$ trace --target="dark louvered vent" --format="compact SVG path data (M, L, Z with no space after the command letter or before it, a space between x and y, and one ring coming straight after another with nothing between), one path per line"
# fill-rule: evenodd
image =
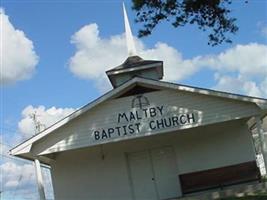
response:
M141 94L152 92L157 91L159 91L159 89L157 89L149 88L137 85L128 91L124 93L117 97L118 98L120 98L130 96Z

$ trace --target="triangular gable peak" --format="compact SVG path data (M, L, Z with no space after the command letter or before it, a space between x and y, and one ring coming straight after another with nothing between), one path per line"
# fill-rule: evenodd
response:
M140 95L151 92L159 91L161 89L150 87L144 86L136 84L135 83L134 87L124 92L118 96L116 96L116 98L120 98L129 96Z
M257 104L267 106L267 101L263 99L249 97L184 86L180 85L140 78L134 78L123 85L111 91L62 120L54 125L11 150L11 154L26 157L30 155L44 155L67 150L91 146L157 134L195 127L231 120L250 117L259 114L263 111Z

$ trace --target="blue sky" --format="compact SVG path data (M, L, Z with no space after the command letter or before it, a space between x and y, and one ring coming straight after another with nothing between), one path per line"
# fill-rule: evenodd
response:
M85 104L93 100L111 88L104 73L108 69L120 64L126 59L127 54L124 39L124 29L122 7L122 1L117 0L105 1L88 0L76 1L11 0L9 1L1 1L1 6L4 10L1 14L1 27L3 50L1 57L4 61L1 67L1 77L5 77L1 87L1 121L2 149L7 150L11 146L19 142L33 134L33 124L29 115L35 112L39 116L38 120L46 126ZM160 24L151 36L136 40L138 54L147 59L159 59L164 61L165 69L165 80L194 86L214 89L267 98L267 60L267 0L250 0L247 4L240 0L236 0L231 6L232 11L231 15L237 18L238 32L232 36L233 44L225 44L214 47L208 46L207 33L202 32L193 26L187 26L176 30L167 23ZM28 190L31 185L25 181L18 183L19 175L8 176L4 174L2 181L2 189L9 190L7 199L19 190ZM5 158L0 162L2 171L8 173L12 167L18 171L26 169L26 164ZM133 23L135 14L131 9L131 1L125 1L133 33L136 36L141 25ZM12 45L15 41L29 41L20 45ZM15 197L23 200L19 192ZM24 31L22 35L17 31ZM28 182L35 180L31 178Z

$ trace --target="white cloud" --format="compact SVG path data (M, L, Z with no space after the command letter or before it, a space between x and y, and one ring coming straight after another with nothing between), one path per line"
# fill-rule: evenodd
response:
M223 91L236 93L241 94L245 94L251 96L256 96L260 97L264 95L262 94L265 94L265 90L261 90L263 89L255 82L250 80L248 80L240 76L237 77L225 75L216 74L215 76L217 81L217 85L214 87L215 89Z
M40 122L40 129L42 130L50 126L59 120L70 114L76 110L72 108L58 108L54 107L48 108L47 109L43 106L33 107L32 105L28 105L22 112L22 118L18 124L19 132L21 132L24 138L30 137L30 136L34 135L35 131L35 126L32 118L31 117L34 113L36 116L36 121Z
M38 199L37 188L37 182L36 178L35 169L33 162L22 160L20 161L9 158L11 159L2 159L0 166L1 176L0 183L2 191L1 197L4 199L19 199L23 197L23 199ZM51 180L50 170L42 167L41 169L42 171L43 180L46 198L49 199L54 199L53 194L53 190Z
M262 92L262 95L260 96L267 98L267 75L266 78L261 82L259 87Z
M250 76L257 76L261 75L266 76L267 74L267 46L262 44L252 43L245 45L237 45L234 47L223 52L218 55L204 56L201 57L198 64L208 67L212 68L221 72L237 72L243 75Z
M2 176L0 180L0 185L2 185L2 190L4 191L2 194L3 199L17 199L22 197L29 199L38 199L37 188L35 170L33 162L20 160L16 158L9 156L7 152L11 149L10 144L1 137L2 144L0 144L1 150L1 154L4 155L0 161L0 170ZM22 118L18 124L18 129L22 136L18 135L14 136L13 140L18 142L34 134L34 124L30 116L31 114L35 113L38 121L46 127L51 125L76 110L72 108L55 108L57 107L46 108L43 106L32 107L34 106L28 105L22 112ZM43 176L45 192L47 198L53 199L53 192L50 173L48 169L42 168L42 172Z
M125 38L124 34L112 36L108 39L104 39L99 36L99 32L97 24L90 24L83 27L72 36L71 41L76 47L77 49L76 53L70 59L69 66L71 71L77 76L84 79L90 79L96 81L96 86L102 90L106 90L108 87L108 79L106 78L105 71L123 63L127 56L127 52ZM145 59L156 59L164 61L165 71L165 79L174 81L183 79L196 71L197 67L192 60L184 60L181 53L172 47L164 43L160 42L155 45L154 48L148 49L139 39L135 38L135 42L140 56Z
M178 82L187 79L201 69L210 69L214 71L218 77L214 79L217 83L215 88L243 94L261 96L267 96L266 92L263 88L267 83L263 82L267 76L267 46L262 44L254 43L234 46L217 55L201 55L188 59L184 59L182 53L177 50L173 47L165 43L161 42L156 43L154 47L149 49L145 47L141 40L135 38L138 55L145 59L163 60L164 64L164 79L168 81L173 81ZM110 88L105 71L121 64L126 59L127 55L126 44L124 34L112 36L109 38L100 38L97 24L90 24L83 27L72 36L71 43L75 45L77 49L76 53L70 58L69 65L71 72L80 78L93 80L97 88L104 91ZM232 82L231 88L228 81Z
M37 189L35 169L32 161L23 160L12 156L8 153L12 146L15 146L7 142L5 138L1 138L1 142L0 146L1 150L1 155L3 155L0 160L0 177L1 175L0 183L2 191L1 197L4 199L21 199L22 197L26 199L38 199ZM42 172L46 197L49 199L53 199L53 189L52 187L50 171L46 168L42 168ZM15 138L14 144L18 139L18 137Z
M4 199L19 199L23 198L28 199L38 199L35 171L34 167L32 162L28 161L19 161L9 158L11 159L3 159L1 164L0 165L0 169L2 176L0 181L2 192L1 197ZM45 179L44 178L44 183L45 187L49 187L49 185ZM48 193L49 197L52 195Z
M34 47L32 41L28 39L25 35L23 31L16 29L11 23L8 16L7 16L2 8L0 8L0 15L1 25L0 30L2 38L1 40L2 52L0 55L1 65L1 79L0 84L3 85L13 83L17 81L26 79L30 78L34 71L39 59L34 50Z
M14 199L18 198L22 196L25 198L34 199L38 198L36 191L37 187L36 182L35 168L34 167L33 162L20 160L17 158L9 156L8 152L11 148L9 143L2 138L2 144L0 144L1 150L1 154L4 155L0 161L0 169L2 176L0 183L4 191L2 195L4 199ZM23 109L22 114L22 118L18 124L18 132L22 133L19 135L14 135L12 143L16 143L22 140L31 136L34 134L34 124L30 116L35 113L37 120L42 124L41 128L47 127L53 124L59 120L72 113L76 109L70 108L55 108L57 107L46 108L43 106L34 107L30 105ZM47 198L53 198L53 194L52 189L50 173L48 170L43 168L42 171L45 188L45 191Z
M77 51L74 56L70 60L70 70L76 75L82 78L96 79L100 77L104 74L105 70L109 68L117 65L121 63L125 59L126 55L126 47L124 46L124 42L122 36L114 36L107 40L100 38L98 28L96 24L90 24L82 28L72 36L71 42L76 45Z
M12 161L8 161L0 165L0 169L5 176L3 176L3 186L7 188L12 188L16 187L20 184L22 185L26 185L33 184L34 182L35 173L34 168L32 164L23 164L19 165Z
M148 59L161 60L164 62L164 79L168 81L179 81L185 79L195 73L200 67L196 62L197 62L198 58L196 58L189 60L184 59L181 53L174 48L166 44L167 43L158 42L153 49L142 49L141 53L140 54L144 59Z
M77 32L73 35L71 39L71 43L75 44L77 51L73 57L70 60L69 66L72 73L81 78L86 79L90 79L95 81L98 88L105 90L109 87L107 78L105 76L105 71L110 68L118 65L122 63L127 56L127 52L124 40L122 35L113 36L108 39L101 39L99 36L99 32L97 24L91 24L83 27Z
M266 76L267 78L267 46L262 44L251 43L246 45L237 45L234 47L223 52L218 55L208 56L202 57L200 60L202 67L208 67L216 71L215 80L218 83L213 87L216 89L231 92L253 96L263 97L267 97L266 87L267 83Z

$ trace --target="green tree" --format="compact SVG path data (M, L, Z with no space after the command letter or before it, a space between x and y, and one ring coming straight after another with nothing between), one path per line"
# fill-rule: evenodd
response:
M238 31L238 27L235 23L237 19L230 16L231 11L229 7L233 0L132 0L133 4L133 8L136 12L136 17L135 21L144 25L139 31L138 37L150 35L155 27L162 21L167 21L171 23L175 28L187 25L188 24L197 25L199 29L203 31L207 31L208 35L208 44L212 46L220 44L224 42L228 43L232 43L228 33L234 34ZM246 3L248 1L243 1Z

